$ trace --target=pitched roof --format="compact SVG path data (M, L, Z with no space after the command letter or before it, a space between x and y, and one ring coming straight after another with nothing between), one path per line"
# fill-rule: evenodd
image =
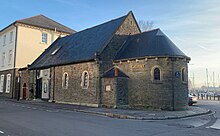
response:
M160 29L156 29L151 31L140 33L141 34L132 35L128 38L124 46L118 54L116 58L116 60L119 60L131 58L136 58L150 56L167 56L172 57L176 56L181 57L188 57L168 38Z
M35 16L28 18L20 20L15 21L15 23L20 23L33 26L44 28L48 29L55 30L55 29L60 32L63 32L71 34L77 32L73 30L53 20L45 16L40 14L40 15Z
M121 25L124 20L127 16L127 15L121 17L102 24L82 31L67 36L62 38L60 38L55 42L42 54L34 61L30 67L30 69L43 68L47 67L60 65L74 63L93 60L95 59L95 54L109 42L113 35L116 31Z
M104 73L102 77L115 77L115 76L114 73L115 75L115 70L113 66L112 68ZM118 76L116 77L129 77L127 75L120 70L118 68Z

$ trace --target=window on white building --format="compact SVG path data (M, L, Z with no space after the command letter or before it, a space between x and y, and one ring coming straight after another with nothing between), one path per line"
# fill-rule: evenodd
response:
M7 74L6 87L6 93L10 93L10 89L11 79L11 74Z
M42 43L47 43L47 33L42 33Z
M12 50L9 50L8 63L8 65L11 65L12 63Z
M1 75L0 82L0 92L3 92L4 82L4 75Z
M11 31L10 34L10 42L14 41L13 40L13 31Z
M87 71L84 71L82 74L82 80L81 85L83 89L88 89L89 85L89 75Z
M7 44L6 43L6 35L4 35L3 40L3 45Z
M66 71L63 75L62 80L62 88L67 89L68 87L68 79L69 81L68 73Z
M2 68L5 64L5 52L3 52L2 57Z

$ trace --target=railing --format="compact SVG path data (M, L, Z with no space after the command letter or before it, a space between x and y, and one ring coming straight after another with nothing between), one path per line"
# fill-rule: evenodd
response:
M202 95L198 95L198 99L203 100L213 100L220 101L220 96L218 95L219 96L210 95L208 94L204 95L200 94Z

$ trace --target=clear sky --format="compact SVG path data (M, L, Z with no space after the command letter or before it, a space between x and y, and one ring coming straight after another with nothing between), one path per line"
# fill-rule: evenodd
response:
M1 15L0 22L0 29L2 29L14 21L40 14L43 14L50 18L55 20L77 31L79 31L115 18L125 15L131 10L132 10L137 20L149 20L154 22L155 28L159 28L188 56L192 58L189 64L189 78L192 79L194 73L196 87L197 86L205 85L206 79L206 68L208 69L209 77L209 81L212 86L213 82L213 73L214 71L215 84L220 85L220 0L1 0L0 3L1 6L0 11Z

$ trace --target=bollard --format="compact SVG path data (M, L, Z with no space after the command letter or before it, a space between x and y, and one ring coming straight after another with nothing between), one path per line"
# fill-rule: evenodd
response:
M211 94L209 99L211 100Z
M218 96L218 102L220 100L220 96Z

